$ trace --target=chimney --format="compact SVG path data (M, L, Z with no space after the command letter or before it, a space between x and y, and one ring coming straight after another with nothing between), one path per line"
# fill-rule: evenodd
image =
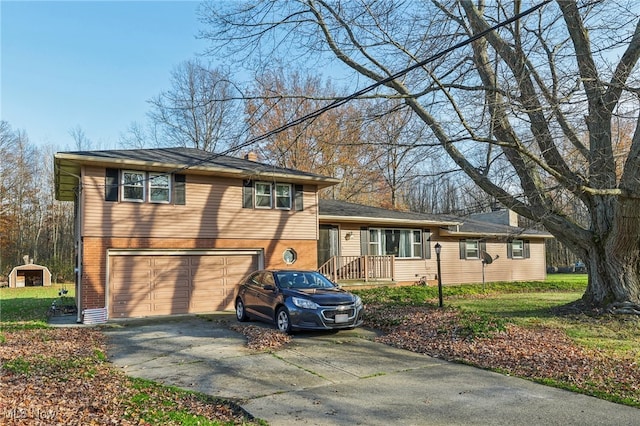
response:
M508 224L509 226L518 227L519 225L518 214L515 212L509 209L507 210L508 218Z
M244 155L244 159L247 160L255 162L257 162L258 158L257 154L253 151L250 151Z
M519 226L518 214L510 209L502 209L484 213L478 213L470 215L470 217L476 220L497 224L506 225L515 227Z

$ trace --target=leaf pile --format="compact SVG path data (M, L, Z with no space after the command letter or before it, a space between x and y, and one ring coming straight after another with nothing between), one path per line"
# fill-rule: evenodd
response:
M0 332L0 424L27 425L117 425L183 424L185 418L194 419L201 424L211 424L215 421L237 424L252 424L249 416L239 407L233 403L149 383L142 383L127 377L118 369L106 362L104 336L99 330L85 328L56 328ZM176 420L176 413L181 414Z
M230 329L246 336L247 338L247 347L254 350L276 350L283 347L292 340L292 336L274 329L262 327L254 325L246 325L234 324L230 326Z
M465 362L480 367L556 385L566 388L601 397L613 395L614 400L640 406L640 367L633 358L624 359L614 357L604 351L582 348L569 339L563 331L544 327L528 328L507 324L492 323L488 320L479 328L472 314L452 309L439 309L430 307L367 305L367 325L385 332L377 341L393 346L451 361ZM476 323L475 329L468 326Z

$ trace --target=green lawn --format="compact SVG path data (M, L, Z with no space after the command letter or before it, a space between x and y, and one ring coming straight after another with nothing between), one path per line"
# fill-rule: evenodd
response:
M60 298L59 293L62 289L66 289L65 302L73 302L75 289L73 284L55 284L49 287L0 288L0 324L4 328L12 325L26 327L45 327L47 322L47 311L54 301Z
M587 274L566 274L559 273L555 274L547 274L546 282L550 283L554 282L555 283L570 283L584 285L586 288L588 278Z

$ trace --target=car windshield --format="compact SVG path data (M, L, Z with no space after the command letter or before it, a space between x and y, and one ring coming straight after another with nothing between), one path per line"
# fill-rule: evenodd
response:
M284 271L275 273L279 287L284 288L306 289L309 288L335 288L335 284L334 284L324 276L322 274L315 272Z

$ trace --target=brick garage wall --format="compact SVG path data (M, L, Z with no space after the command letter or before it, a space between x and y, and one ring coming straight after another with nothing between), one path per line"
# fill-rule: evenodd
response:
M81 303L82 309L101 308L105 307L107 262L107 249L114 249L255 249L262 249L264 253L264 268L303 269L317 269L317 242L313 240L262 240L240 239L174 239L160 238L156 239L148 238L105 238L83 237L83 253ZM289 248L293 248L298 256L298 260L292 265L287 265L282 258L282 253Z

